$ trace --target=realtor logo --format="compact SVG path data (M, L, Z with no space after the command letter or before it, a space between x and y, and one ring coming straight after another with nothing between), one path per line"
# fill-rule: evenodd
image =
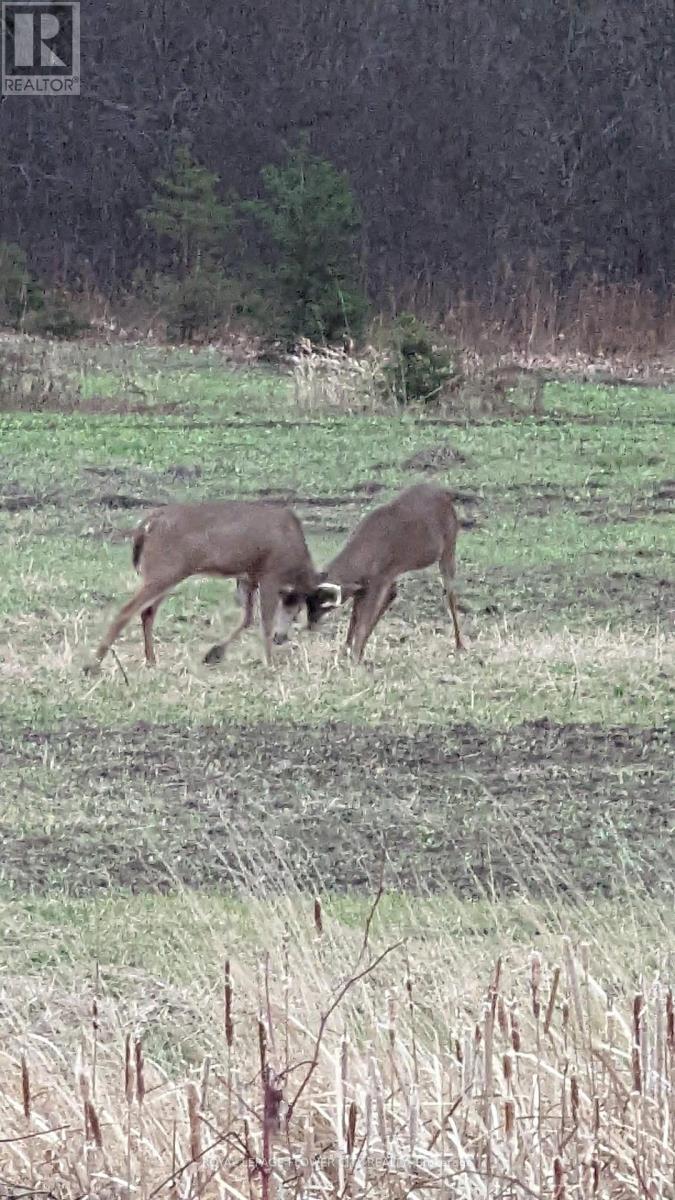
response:
M46 0L2 0L2 96L71 96L80 94L80 4L71 2L50 2Z

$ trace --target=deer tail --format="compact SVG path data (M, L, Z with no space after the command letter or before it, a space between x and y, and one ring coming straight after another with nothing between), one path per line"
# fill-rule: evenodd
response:
M136 529L133 534L132 551L132 566L138 571L145 541L148 531L148 522L144 520Z

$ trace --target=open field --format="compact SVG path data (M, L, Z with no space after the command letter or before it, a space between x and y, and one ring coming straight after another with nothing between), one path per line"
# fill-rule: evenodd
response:
M219 1129L232 1098L231 1053L222 1034L222 968L227 953L237 965L239 1073L250 1104L258 1008L265 1012L270 1063L286 1030L292 1059L311 1056L311 1032L358 958L384 855L384 889L364 961L402 939L407 942L346 996L300 1110L325 1148L345 1137L340 1106L385 1103L388 1137L417 1148L459 1096L470 1097L458 1136L437 1133L428 1168L439 1179L447 1159L471 1173L462 1195L554 1195L555 1158L563 1159L570 1195L672 1195L673 1047L668 1050L667 991L675 948L675 843L673 822L675 391L550 383L541 416L513 410L487 419L298 411L289 379L269 371L228 368L214 352L24 347L56 382L37 412L0 396L0 770L0 902L5 1040L0 1049L1 1112L12 1137L79 1120L80 1092L67 1081L83 1025L87 1079L92 1068L91 996L98 966L100 1097L110 1132L106 1151L69 1142L58 1163L82 1156L80 1187L116 1194L106 1175L133 1175L144 1198L188 1155L188 1143L172 1147L172 1121L184 1122L182 1080L210 1057L217 1077L200 1108ZM128 535L145 507L167 500L264 495L292 500L318 564L327 560L368 507L418 478L442 482L458 491L460 596L470 653L456 657L436 573L410 577L367 648L368 668L352 668L341 656L344 614L311 637L299 629L268 672L257 634L243 637L220 668L208 670L199 660L217 631L235 619L234 584L190 580L162 607L157 624L158 670L143 668L140 628L133 623L95 681L79 669L112 611L135 586ZM522 1061L507 1020L494 1042L495 1063L515 1054L518 1135L507 1133L509 1089L485 1048L484 1004L498 994L528 1006L532 945L544 954L543 1004L563 963L551 1042L542 1052L536 1015L527 1016ZM642 987L648 1012L640 1106L608 1149L593 1122L594 1095L608 1124L636 1083L630 1033L620 1032L603 1068L593 1054L607 1044L606 1011L613 996L630 1028L633 992ZM141 1029L159 1107L128 1158L119 1054L125 1032ZM5 1174L24 1183L44 1179L44 1141L10 1144ZM388 1038L386 990L405 1008L408 956L416 994L394 1043ZM478 1074L471 1092L452 1039L473 1039L476 1020L484 1032L469 1054ZM345 1158L306 1194L345 1194ZM35 1075L34 1116L26 1117L19 1075L22 1052ZM342 1030L348 1030L359 1068L338 1086ZM574 1070L583 1077L576 1126L562 1100ZM409 1167L371 1190L415 1192ZM525 1119L534 1086L541 1101L539 1142ZM238 1195L250 1184L231 1166L231 1192L214 1179L214 1195ZM383 1078L367 1102L369 1042ZM314 931L309 893L323 896L325 932ZM512 1192L485 1186L486 1173L521 1181ZM605 1190L592 1191L591 1154L606 1170ZM78 1191L59 1165L59 1195ZM496 1159L488 1172L484 1153L492 1132ZM495 1115L484 1110L488 1084L494 1091ZM504 976L487 995L499 956ZM189 1171L193 1194L208 1181Z

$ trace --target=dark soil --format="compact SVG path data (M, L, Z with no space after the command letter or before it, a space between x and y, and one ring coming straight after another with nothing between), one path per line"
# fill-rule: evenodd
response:
M137 724L123 731L84 727L47 733L28 730L0 747L0 769L26 781L17 799L28 813L45 791L44 763L49 762L50 828L0 826L3 847L0 881L24 892L60 888L79 896L110 886L162 891L178 885L232 890L256 880L260 887L372 890L385 838L387 857L386 886L426 892L453 888L468 896L519 890L612 895L637 886L673 894L675 882L672 793L674 740L667 730L554 725L543 719L502 732L461 725L404 735L388 729L370 730L333 722L319 729L279 724L192 728Z
M572 573L566 566L523 569L516 574L505 568L493 567L482 579L473 571L460 592L474 614L522 614L528 621L546 629L546 621L562 611L579 612L597 618L602 613L602 622L629 627L669 620L675 608L672 579L637 570L628 571ZM447 619L440 578L435 582L432 577L408 576L401 579L398 597L390 611L392 617L400 616L411 624L425 619L442 625Z

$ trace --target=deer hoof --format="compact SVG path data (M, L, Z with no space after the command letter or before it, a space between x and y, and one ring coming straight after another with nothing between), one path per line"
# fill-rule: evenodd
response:
M85 662L82 669L85 676L98 676L101 672L101 663L96 659L92 659Z
M203 663L207 665L215 665L221 662L225 655L225 650L223 646L216 644L210 648L208 652L204 656Z

